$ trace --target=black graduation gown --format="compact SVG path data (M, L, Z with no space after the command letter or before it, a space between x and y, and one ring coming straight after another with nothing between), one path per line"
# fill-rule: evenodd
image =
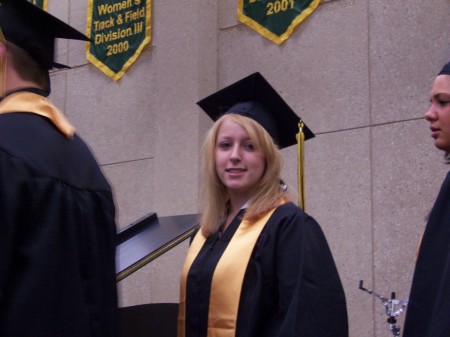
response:
M403 337L450 337L450 331L450 171L441 188L430 215L422 240L415 268L404 327Z
M0 113L0 337L68 337L115 336L117 301L115 277L115 211L110 187L85 143L76 134L72 140L67 138L46 118L30 113Z
M317 222L292 203L288 203L278 207L268 221L257 240L245 273L239 304L236 329L236 337L348 337L347 312L344 291L331 253L322 231ZM204 244L189 270L186 288L186 337L206 337L210 288L214 269L240 223L240 219L238 215L221 237L217 234L209 237Z

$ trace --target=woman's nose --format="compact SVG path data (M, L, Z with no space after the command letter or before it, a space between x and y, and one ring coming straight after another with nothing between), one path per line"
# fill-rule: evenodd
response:
M430 108L428 110L425 114L424 116L427 121L435 120L436 118L436 112L433 104L431 104Z
M239 145L235 144L237 145L234 145L231 151L230 157L232 160L236 160L241 158L240 149Z

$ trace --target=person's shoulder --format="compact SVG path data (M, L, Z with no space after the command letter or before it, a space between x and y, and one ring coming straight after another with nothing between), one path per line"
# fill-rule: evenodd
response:
M323 237L323 232L318 222L313 217L309 215L294 203L288 202L277 207L266 224L263 237L283 238L291 240L303 240L304 238Z
M271 217L271 222L285 223L294 222L298 223L299 222L304 222L307 216L305 212L295 204L291 202L286 202L286 203L279 205L274 211Z
M448 194L450 191L450 172L449 170L445 176L445 178L442 183L440 189L439 195L444 196L448 195ZM447 199L446 197L445 199Z
M445 178L445 180L443 181L448 182L450 181L450 170L449 170L446 175Z
M68 138L64 135L45 117L29 113L10 113L0 115L0 149L19 159L31 169L35 175L55 178L80 189L88 189L110 191L110 186L103 174L94 155L87 144L75 133L73 138Z
M277 207L274 213L280 214L284 214L286 216L304 216L306 217L307 215L302 209L292 202L290 201L285 203L284 203Z
M282 222L299 224L303 224L312 227L320 227L320 226L313 216L304 211L301 207L292 202L287 202L277 207L272 217L275 220Z

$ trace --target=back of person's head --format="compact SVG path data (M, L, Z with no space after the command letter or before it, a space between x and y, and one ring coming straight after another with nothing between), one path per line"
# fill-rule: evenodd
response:
M35 84L40 88L45 90L49 89L50 85L48 71L40 64L27 52L23 49L10 42L6 42L6 47L8 58L7 64L14 70L18 77L24 81L31 82Z
M8 45L14 44L9 47L14 55L14 70L17 71L22 79L31 80L41 85L45 83L44 89L50 92L49 79L43 80L41 74L41 69L46 71L48 76L48 71L53 68L69 68L55 61L55 39L60 38L90 41L86 36L57 18L31 3L26 0L0 0L0 36L6 40ZM18 47L27 53L27 55L14 47ZM16 57L21 59L16 61Z
M68 67L55 62L55 42L57 38L90 41L85 35L75 29L44 10L26 0L0 0L0 27L6 40L13 43L25 50L39 63L48 70L53 68Z

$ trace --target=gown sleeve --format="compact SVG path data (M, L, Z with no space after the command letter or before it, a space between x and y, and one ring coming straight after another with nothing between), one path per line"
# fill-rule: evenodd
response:
M318 223L294 205L280 206L272 217L255 248L253 259L249 265L241 299L240 313L253 326L254 336L277 337L348 337L348 322L345 295L335 263L325 237Z
M450 220L450 171L441 187L441 188L432 210L423 236L419 253L414 272L404 326L403 337L420 337L424 336L443 337L450 337Z
M344 291L331 253L323 232L315 220L309 216L296 215L288 226L281 232L277 249L277 262L279 266L277 273L279 287L280 324L278 336L299 336L343 337L348 335L347 316Z

